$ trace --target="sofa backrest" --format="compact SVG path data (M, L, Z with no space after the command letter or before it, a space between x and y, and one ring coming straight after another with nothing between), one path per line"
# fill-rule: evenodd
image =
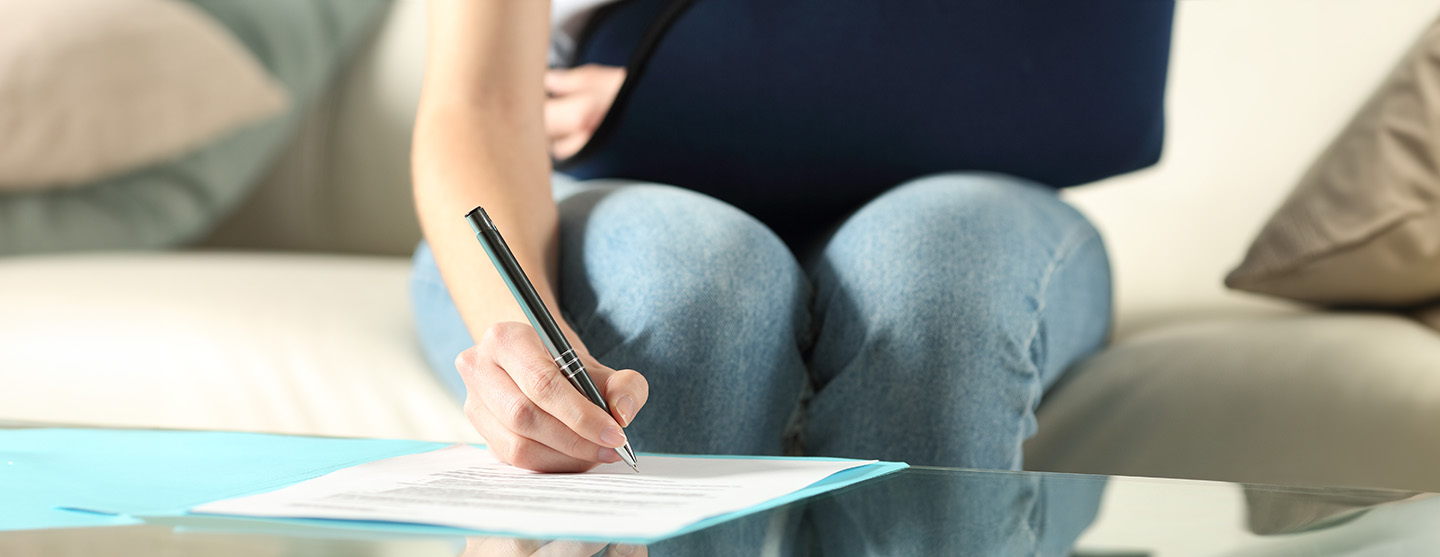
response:
M368 44L361 47L349 68L336 79L327 95L313 108L300 134L254 193L204 244L211 247L323 251L372 254L408 255L421 237L410 194L409 149L423 71L425 0L396 0Z

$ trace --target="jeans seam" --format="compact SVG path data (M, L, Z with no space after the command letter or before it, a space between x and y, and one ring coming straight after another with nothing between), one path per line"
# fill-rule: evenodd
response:
M1046 309L1046 295L1051 280L1061 266L1068 262L1071 256L1091 241L1099 238L1099 234L1084 223L1079 223L1066 233L1065 239L1057 250L1056 254L1043 272L1039 286L1036 291L1037 305L1035 312L1036 318L1029 333L1025 346L1027 353L1033 349L1033 344L1038 336L1041 319ZM1036 364L1038 368L1038 362L1031 362Z
M1038 376L1041 371L1041 362L1037 361L1034 355L1035 343L1038 339L1040 329L1047 306L1046 297L1051 280L1073 255L1083 247L1100 238L1099 234L1086 222L1076 223L1067 233L1055 255L1045 269L1036 292L1036 308L1032 325L1024 345L1024 353L1030 357L1032 366ZM1041 382L1037 376L1037 388L1030 393L1030 408L1034 408L1038 395L1035 391L1044 390L1038 387Z

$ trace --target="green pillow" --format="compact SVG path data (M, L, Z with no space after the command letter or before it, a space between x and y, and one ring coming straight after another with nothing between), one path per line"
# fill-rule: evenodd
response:
M23 192L0 196L0 255L64 251L174 247L200 238L243 199L294 134L306 109L310 108L354 48L365 38L388 0L190 0L193 4L212 15L239 39L291 94L291 108L286 113L231 133L213 143L173 160L76 188Z

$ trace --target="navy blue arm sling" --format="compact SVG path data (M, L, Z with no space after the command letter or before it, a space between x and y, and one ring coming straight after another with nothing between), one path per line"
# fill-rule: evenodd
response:
M577 64L594 63L627 67L629 74L611 110L588 145L557 168L577 178L624 178L677 185L722 198L767 222L809 216L827 220L852 210L885 190L911 178L944 171L991 171L1018 176L1057 188L1081 184L1152 165L1159 159L1164 129L1164 94L1174 3L1167 0L624 0L600 11L580 39Z

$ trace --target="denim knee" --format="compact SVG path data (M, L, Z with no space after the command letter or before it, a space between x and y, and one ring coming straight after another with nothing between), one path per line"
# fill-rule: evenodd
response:
M1052 190L1015 178L990 174L948 174L923 178L895 188L865 206L843 224L823 250L811 273L817 291L816 314L819 331L812 368L819 388L811 413L826 416L865 397L886 411L884 420L850 423L842 417L808 427L807 446L846 447L842 452L898 450L885 454L924 463L1003 468L1018 466L1020 441L1033 432L1033 411L1044 389L1076 355L1069 347L1099 345L1109 324L1109 268L1097 232L1079 212L1060 201ZM1084 314L1062 322L1068 327L1057 331L1049 314L1055 311ZM1057 358L1050 358L1057 344L1068 348Z
M975 323L988 323L1041 309L1040 293L1048 266L1054 264L1058 251L1074 249L1078 243L1098 239L1098 234L1078 212L1060 202L1048 188L1005 176L985 174L948 174L923 178L898 187L875 199L850 218L826 247L814 272L837 279L833 287L819 285L821 298L848 297L871 334L902 330L917 343L965 341L962 329L973 331ZM985 328L989 333L1019 335L1002 339L1016 349L1027 346L1031 331ZM887 335L893 342L904 339Z
M630 185L582 191L562 202L562 301L591 352L606 365L638 369L651 383L652 398L632 428L647 439L648 450L683 452L714 451L777 452L784 424L796 406L804 376L797 346L807 326L808 282L786 247L769 229L741 211L702 194L668 186ZM646 419L664 421L665 432L647 430Z

